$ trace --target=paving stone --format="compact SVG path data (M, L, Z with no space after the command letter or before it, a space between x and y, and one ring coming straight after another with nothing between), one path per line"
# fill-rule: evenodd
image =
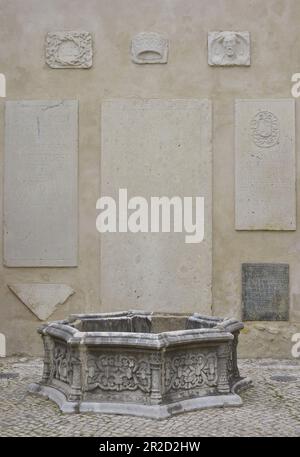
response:
M0 360L0 374L13 373L19 375L3 379L0 375L0 436L94 436L98 437L125 436L170 437L235 436L300 436L300 361L262 359L258 360L240 360L239 365L242 375L252 377L253 387L241 393L244 404L241 408L210 409L183 414L161 421L130 416L99 414L85 414L65 415L61 413L56 405L48 400L26 394L28 384L40 378L42 373L42 359L10 357ZM278 382L277 377L285 378L285 382Z

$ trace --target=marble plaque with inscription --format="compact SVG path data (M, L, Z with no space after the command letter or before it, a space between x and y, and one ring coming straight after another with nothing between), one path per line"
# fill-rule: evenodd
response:
M211 226L212 172L211 132L211 101L194 99L166 100L151 99L147 100L121 99L104 101L102 108L101 196L112 196L118 203L118 193L120 188L127 189L128 199L138 196L145 198L149 205L151 197L205 197L205 217L204 238L202 242L189 244L185 243L186 232L174 233L173 227L169 233L151 233L151 231L134 233L101 233L101 300L103 305L112 309L141 309L157 311L191 312L196 311L211 315L211 287L212 271ZM128 216L133 213L129 209Z
M235 226L237 230L296 230L296 203L295 180L295 102L291 99L267 99L263 100L237 100L235 116L236 127L235 162Z
M246 263L242 265L242 294L243 316L243 320L264 320L268 321L284 320L288 320L289 314L289 265L276 263Z
M4 262L6 266L16 267L55 266L77 266L77 178L78 144L78 102L73 100L64 101L6 101L5 126L4 212Z

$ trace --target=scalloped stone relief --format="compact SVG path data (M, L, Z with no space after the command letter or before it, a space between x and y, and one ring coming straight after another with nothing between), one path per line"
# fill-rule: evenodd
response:
M157 33L153 32L142 32L133 37L131 45L131 54L133 63L143 64L167 63L168 59L168 48L169 46L168 39Z

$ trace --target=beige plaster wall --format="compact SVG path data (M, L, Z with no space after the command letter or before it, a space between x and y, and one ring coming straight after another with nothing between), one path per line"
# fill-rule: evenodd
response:
M292 333L300 332L300 220L297 232L237 232L234 228L234 98L273 98L290 97L291 75L300 71L300 2L296 0L49 0L0 0L0 71L7 76L7 99L79 99L79 266L75 268L7 268L0 265L0 332L6 335L8 353L40 354L42 349L39 337L36 332L39 321L7 288L8 282L59 282L68 284L77 291L50 319L59 319L73 312L89 312L106 310L101 303L99 252L99 235L95 230L96 204L100 188L100 104L102 100L115 97L168 98L210 98L213 102L213 314L241 316L241 262L284 262L290 264L290 323L247 323L241 338L241 356L290 356ZM94 64L90 70L53 70L46 66L44 58L44 39L47 31L84 29L92 33L94 42ZM218 30L248 30L251 34L251 66L233 68L211 67L207 65L207 31ZM141 31L155 31L165 33L171 39L168 65L134 65L129 58L129 45L132 35ZM3 160L4 99L0 99L1 165ZM299 145L300 117L296 101L296 141Z

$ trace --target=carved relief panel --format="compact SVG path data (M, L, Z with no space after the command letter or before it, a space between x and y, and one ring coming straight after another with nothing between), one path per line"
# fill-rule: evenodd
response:
M131 45L131 55L133 63L142 64L167 63L168 59L168 40L160 34L152 32L142 32L133 37Z
M46 63L52 68L90 68L92 65L92 38L90 33L83 31L60 31L56 32L49 32L46 37Z
M250 66L250 34L246 31L242 32L228 31L214 31L208 33L208 64L214 66Z
M107 354L99 353L101 354L89 355L87 361L86 391L91 391L98 388L103 391L114 391L116 392L140 390L144 392L150 392L151 386L151 376L150 363L147 357L141 358L135 355L108 353Z
M195 389L207 387L216 387L218 378L217 367L217 356L214 351L208 352L191 351L188 353L184 351L166 354L165 365L165 382L164 380L165 393L177 391L189 391Z

